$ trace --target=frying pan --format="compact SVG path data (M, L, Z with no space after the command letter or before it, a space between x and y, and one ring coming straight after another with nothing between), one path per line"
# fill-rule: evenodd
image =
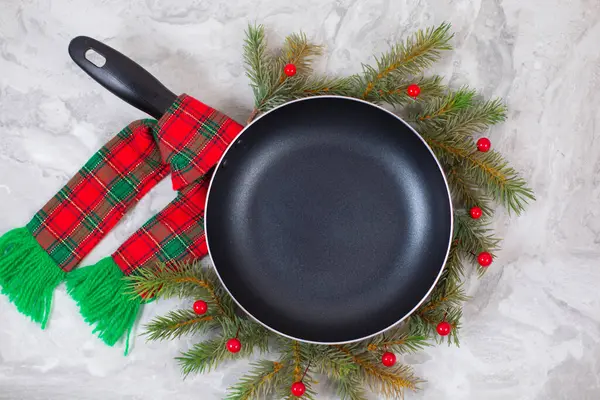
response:
M453 225L451 200L445 176L434 154L417 132L396 115L370 103L347 97L320 96L289 102L264 114L248 125L230 145L214 171L206 203L205 228L209 253L221 281L238 305L251 316L271 330L297 340L327 344L352 342L378 334L403 320L423 302L439 279L449 251ZM69 52L74 61L96 81L128 103L158 119L177 97L141 67L117 51L91 38L77 37L70 43ZM95 66L84 55L90 49L102 55L106 61L102 67Z

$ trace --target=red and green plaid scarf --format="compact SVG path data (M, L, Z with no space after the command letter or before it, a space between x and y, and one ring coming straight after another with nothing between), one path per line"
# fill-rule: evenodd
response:
M131 330L143 301L128 294L124 277L141 267L202 257L207 253L204 232L204 208L209 179L207 175L243 127L212 108L186 95L181 95L159 121L149 119L133 122L102 147L64 187L39 211L25 227L14 229L0 237L0 288L20 311L45 328L49 318L53 292L58 284L65 281L68 293L76 300L86 321L95 327L94 332L109 345L113 345ZM174 189L178 191L176 199L148 221L110 256L91 266L74 270L98 243L141 198L170 173Z

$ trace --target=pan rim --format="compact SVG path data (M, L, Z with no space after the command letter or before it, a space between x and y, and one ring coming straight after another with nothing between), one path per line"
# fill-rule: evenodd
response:
M216 166L208 187L205 203L204 227L205 235L205 239L209 256L214 270L220 282L234 302L248 316L269 330L284 337L306 343L326 345L340 345L353 343L371 338L380 334L400 324L416 311L429 296L437 284L445 268L451 247L452 237L452 233L454 229L454 210L450 191L446 175L438 159L431 148L416 130L399 116L381 106L369 102L364 100L346 96L334 95L319 95L292 100L275 107L259 116L243 128L227 147ZM439 272L432 284L426 293L416 305L399 320L379 331L359 338L342 341L319 341L303 339L281 332L265 323L260 320L242 306L228 288L221 276L212 255L208 233L208 204L214 180L221 164L226 157L227 153L242 134L256 122L273 112L288 105L295 103L324 98L343 99L365 104L385 112L398 120L408 128L423 144L429 152L436 164L441 174L446 190L450 213L450 225L448 235L448 243L445 256Z

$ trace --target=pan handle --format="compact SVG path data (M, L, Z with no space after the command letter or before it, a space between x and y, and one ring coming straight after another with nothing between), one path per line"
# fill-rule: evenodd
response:
M130 59L114 49L92 38L84 36L79 36L71 40L68 50L72 60L97 82L124 101L155 118L159 119L178 97L168 89L145 69ZM93 56L93 52L99 54L105 61L103 65L88 58Z

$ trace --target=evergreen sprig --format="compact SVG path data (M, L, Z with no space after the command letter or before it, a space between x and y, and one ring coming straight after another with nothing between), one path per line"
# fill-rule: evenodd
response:
M387 80L382 83L379 88L370 92L369 101L378 104L388 104L396 107L416 102L421 103L436 99L445 93L446 88L442 83L442 78L436 75L431 77L424 77L414 80L405 79L397 82L392 80ZM421 92L417 99L410 97L407 93L407 89L409 85L415 83L419 85ZM358 97L355 92L348 93L353 97Z
M446 164L452 164L456 168L461 169L464 176L471 180L494 199L502 204L510 211L520 214L528 203L535 199L533 192L527 185L526 181L508 163L497 151L491 150L487 152L477 152L473 138L467 137L445 136L441 135L431 136L426 133L424 135L426 140L440 160Z
M439 342L445 339L436 334L436 326L442 321L448 321L452 327L451 333L447 338L448 343L459 344L459 334L461 325L462 311L462 305L468 298L461 284L457 282L447 281L448 276L441 278L429 299L414 313L409 317L409 332L413 335L432 338Z
M205 334L219 326L218 320L212 315L198 315L192 310L177 310L169 312L166 316L160 316L155 318L148 324L145 327L148 340L172 340L185 335L198 334Z
M228 389L226 400L241 400L260 399L265 398L272 394L278 387L282 386L283 381L282 378L285 371L284 366L281 362L266 360L261 360L252 364L249 372L245 375L233 386Z
M454 210L454 232L445 267L432 293L405 322L369 339L349 344L329 346L297 342L272 333L240 312L211 269L206 269L196 262L142 269L129 278L132 291L146 298L166 298L175 297L206 300L209 304L209 312L201 317L188 310L176 310L155 319L145 327L148 340L170 340L186 335L206 335L198 343L177 358L183 374L208 372L232 358L246 357L254 353L278 352L278 361L264 359L253 363L248 373L227 391L227 400L261 399L270 397L291 399L290 385L302 379L308 389L302 399L312 400L315 396L313 374L324 374L335 384L338 395L345 400L366 400L365 386L385 397L401 397L406 389L414 390L421 382L414 374L412 368L399 362L392 369L381 365L381 355L388 350L400 355L420 351L433 341L459 345L463 303L468 300L463 286L468 270L464 262L476 263L476 254L482 251L495 252L499 242L488 225L496 201L519 214L528 201L534 200L533 193L521 176L495 151L484 153L476 151L475 137L506 118L506 108L500 99L484 100L469 86L450 91L439 76L424 77L425 70L441 58L442 51L451 50L449 24L443 24L416 33L377 58L374 66L364 65L362 73L338 78L313 75L311 61L323 52L322 47L312 44L303 33L287 36L280 52L269 52L263 26L249 26L244 46L244 59L255 101L255 108L248 120L288 101L316 95L343 95L404 109L399 110L432 148L444 170L451 191ZM234 355L226 350L227 339L237 336L242 342L242 350ZM445 319L453 328L448 338L439 337L436 326ZM416 100L406 94L408 85L416 82L422 91ZM485 215L479 220L471 219L467 211L474 206L480 207ZM298 73L290 78L284 74L284 65L293 62ZM478 266L480 275L486 270Z
M376 59L376 66L363 65L363 74L355 76L357 88L360 92L360 97L365 100L375 100L373 93L390 85L390 81L404 80L411 76L419 75L426 69L430 67L441 58L441 51L453 49L449 42L453 35L449 32L450 24L444 23L437 27L424 30L419 30L405 41L395 45L386 53Z

